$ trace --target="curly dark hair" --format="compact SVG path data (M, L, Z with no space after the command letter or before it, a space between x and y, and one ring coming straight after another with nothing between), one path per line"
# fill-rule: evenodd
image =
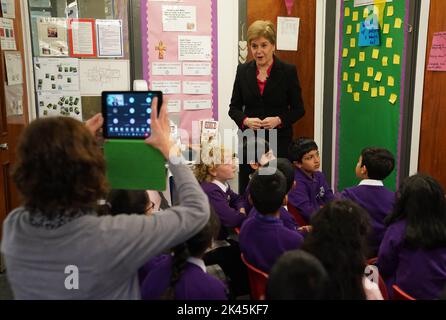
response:
M367 212L354 202L347 200L335 200L328 204L314 215L311 221L313 228L312 232L306 237L302 249L312 254L318 258L326 269L330 279L328 287L328 298L345 300L356 299L365 300L365 294L363 286L364 269L366 265L367 241L367 236L370 227Z
M67 117L53 117L33 121L26 129L20 139L17 151L17 161L13 171L13 178L23 198L24 204L31 212L38 210L50 218L58 212L75 212L75 211L95 208L96 201L107 193L107 185L105 175L105 163L102 153L93 136L81 122Z
M401 220L406 220L407 226L405 233L405 245L412 249L420 249L431 250L446 246L446 202L444 190L438 182L433 178L427 175L421 174L417 174L405 179L397 193L394 210L386 219L386 223L389 225Z

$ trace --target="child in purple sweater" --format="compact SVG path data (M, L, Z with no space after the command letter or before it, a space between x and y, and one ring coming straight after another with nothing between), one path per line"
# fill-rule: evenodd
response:
M355 202L364 208L369 213L372 230L368 240L369 248L369 257L376 257L380 245L385 233L386 227L384 221L388 214L392 211L395 200L395 196L393 192L384 187L383 180L388 177L393 170L395 161L393 156L388 150L381 148L366 148L362 151L355 169L356 176L362 180L358 186L345 189L340 195L340 198L349 199Z

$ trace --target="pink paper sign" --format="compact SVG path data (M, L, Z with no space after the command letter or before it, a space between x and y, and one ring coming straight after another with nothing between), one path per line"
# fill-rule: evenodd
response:
M446 32L439 32L434 34L434 36L431 50L429 59L429 63L427 69L430 71L446 71Z

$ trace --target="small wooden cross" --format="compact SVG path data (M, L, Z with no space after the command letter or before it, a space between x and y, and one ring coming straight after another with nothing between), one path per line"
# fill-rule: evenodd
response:
M164 59L164 53L166 52L167 48L164 44L163 41L159 41L159 45L154 48L159 51L159 59Z

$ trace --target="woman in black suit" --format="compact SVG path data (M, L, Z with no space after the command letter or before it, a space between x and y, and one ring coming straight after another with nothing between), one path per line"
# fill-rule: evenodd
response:
M229 115L236 123L242 132L251 128L257 137L258 130L263 129L270 130L277 129L277 150L273 150L276 156L288 158L288 147L292 140L294 123L304 116L305 112L296 67L281 61L274 55L276 40L276 34L272 22L259 20L251 25L248 30L248 43L254 60L238 66L230 106ZM252 171L249 165L240 158L239 185L239 192L243 194L249 181L249 175ZM243 141L239 141L239 146L243 146ZM239 139L244 135L239 134ZM270 145L276 145L270 141Z

